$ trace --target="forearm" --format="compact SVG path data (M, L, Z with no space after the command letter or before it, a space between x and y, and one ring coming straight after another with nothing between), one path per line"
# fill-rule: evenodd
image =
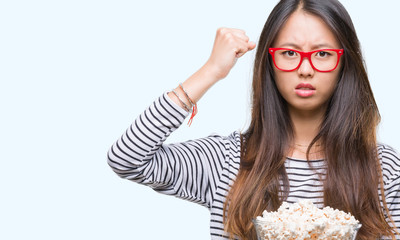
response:
M212 66L205 64L196 72L185 81L182 84L182 85L191 99L193 101L197 103L201 98L216 82L220 80L217 75L216 70L214 70ZM189 106L191 105L185 94L181 88L178 85L174 90L180 97L180 98L185 104ZM176 104L184 108L184 106L172 91L167 94Z
M255 48L255 42L250 42L244 31L237 29L219 28L217 32L212 52L210 57L204 65L184 82L182 84L187 94L193 102L197 103L204 94L217 82L227 76L235 64L237 60L247 52ZM179 97L176 96L174 92L170 92L169 95L172 100L183 108L186 106L191 106L190 102L183 90L178 85L174 90Z
M165 95L163 95L158 99L136 119L123 135L113 144L108 153L108 163L115 172L122 177L132 176L140 172L140 167L152 158L154 154L161 146L165 140L184 120L187 115L187 113L176 105Z

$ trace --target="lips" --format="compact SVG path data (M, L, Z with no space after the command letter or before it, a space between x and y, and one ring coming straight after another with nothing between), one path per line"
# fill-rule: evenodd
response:
M296 86L295 91L296 94L301 97L309 97L315 94L315 86L314 88L311 84L305 83L301 83Z
M296 89L311 90L315 90L315 89L311 84L305 83L300 83L300 84L296 86Z

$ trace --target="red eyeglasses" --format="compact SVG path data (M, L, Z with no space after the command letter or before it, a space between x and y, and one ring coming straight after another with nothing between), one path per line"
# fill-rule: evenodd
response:
M293 71L299 68L305 57L307 57L312 67L316 70L320 72L329 72L334 70L338 66L340 58L343 54L343 49L322 49L309 52L304 52L292 49L286 48L269 48L269 52L272 56L274 64L279 70L286 71Z

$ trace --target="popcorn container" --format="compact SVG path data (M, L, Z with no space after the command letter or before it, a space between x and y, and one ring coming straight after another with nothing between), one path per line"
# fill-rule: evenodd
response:
M270 231L269 229L276 229L276 227L272 226L270 221L267 226L267 222L266 222L261 219L253 219L252 221L254 225L257 235L257 240L261 240L278 239L284 239L286 238L282 238L282 234L280 233L275 233ZM345 238L342 239L344 240L355 240L357 235L358 230L361 228L361 224L359 224L354 227L354 231L352 235ZM305 238L308 239L325 239L324 237L318 236L312 236L309 238ZM290 236L287 236L287 239L294 239ZM280 224L278 223L271 223L274 224ZM298 239L298 240L302 240L303 238L302 239ZM267 227L270 226L271 228Z

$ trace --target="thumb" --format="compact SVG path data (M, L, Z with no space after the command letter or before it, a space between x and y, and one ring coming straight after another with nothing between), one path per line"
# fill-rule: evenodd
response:
M256 43L252 42L248 42L247 45L247 50L243 52L242 51L236 54L236 58L240 58L242 56L247 52L252 50L256 47Z
M249 41L248 44L248 48L249 50L253 50L256 46L256 43L251 41Z

